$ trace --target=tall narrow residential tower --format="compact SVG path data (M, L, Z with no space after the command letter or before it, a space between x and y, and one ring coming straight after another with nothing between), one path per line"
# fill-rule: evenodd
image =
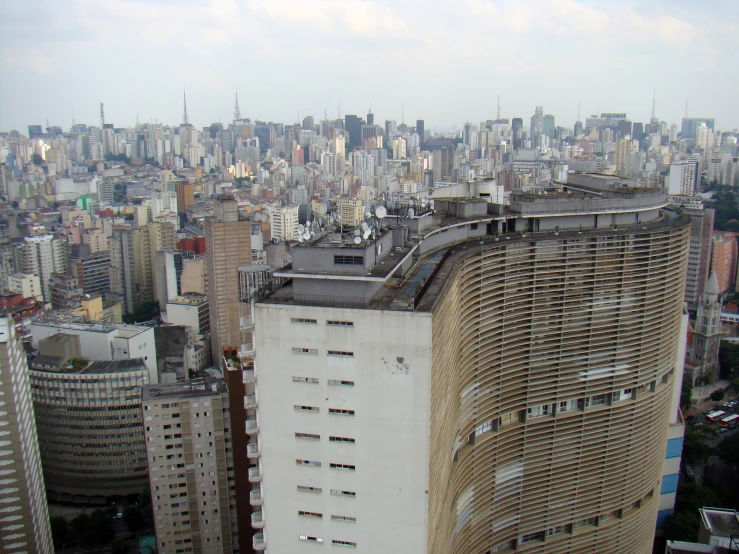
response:
M15 332L15 322L6 314L0 311L0 397L2 401L0 412L0 439L2 443L0 450L0 478L2 482L0 518L0 543L3 552L45 554L53 552L52 540L32 401L28 367L24 350Z
M248 398L256 412L259 464L248 471L261 504L260 525L253 546L275 552L306 553L318 543L369 553L390 551L437 554L475 554L511 552L643 554L650 552L658 511L680 337L690 223L687 215L664 209L667 197L659 191L630 188L626 179L570 173L568 183L546 195L513 193L509 212L479 199L449 199L435 203L435 210L385 225L375 239L311 240L293 249L292 265L274 273L288 282L256 305L255 395Z
M240 349L249 337L241 336L238 300L238 266L251 264L251 225L247 218L239 214L238 203L233 195L221 194L214 200L214 215L205 218L207 294L209 302L212 358L213 363L220 365L223 349L228 347Z

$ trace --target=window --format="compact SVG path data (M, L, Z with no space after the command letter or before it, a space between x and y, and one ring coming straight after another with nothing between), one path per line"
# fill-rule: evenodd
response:
M334 436L330 436L329 439L330 442L335 442L350 443L354 444L356 439L343 437Z
M319 407L301 405L294 405L295 410L306 411L319 412Z
M364 258L361 256L356 256L334 255L334 265L364 265Z
M318 537L312 536L300 535L300 540L315 542L322 543L323 539Z
M544 541L544 532L538 532L536 533L528 534L521 537L520 543L522 544L535 541Z
M301 465L307 465L315 467L321 467L321 462L317 461L304 460L300 459L296 459L296 464Z
M313 434L296 432L295 434L295 438L305 439L316 440L320 440L320 435L318 434Z
M302 492L320 493L322 492L322 488L318 487L304 486L298 485L297 487L297 491Z
M552 536L564 533L566 530L566 526L558 526L551 528L547 529L546 534L546 536Z
M324 514L320 513L307 511L299 510L298 513L299 517L300 516L315 518L322 518Z
M353 327L354 326L353 322L349 321L327 320L326 325L330 326Z
M608 394L600 394L602 395L597 395L590 397L585 398L585 407L592 407L597 406L604 405L608 404Z
M493 422L492 421L488 421L477 426L476 430L475 431L475 436L478 436L488 432L492 431L493 426Z
M336 351L329 350L327 353L327 356L344 357L354 357L354 352Z
M291 323L306 324L317 324L317 320L315 319L299 318L291 318Z
M356 548L356 543L354 542L339 540L334 539L333 541L332 539L332 544L337 546L341 546L353 548Z
M357 522L355 517L336 515L331 515L331 519L335 521L351 522L353 523Z
M334 469L340 469L353 471L356 469L355 465L346 464L338 463L330 463L330 467Z
M331 495L343 496L352 497L356 497L356 492L343 490L331 489L330 492Z
M354 385L354 381L338 380L333 379L329 379L328 381L328 385L335 386L348 386L353 387Z
M496 554L502 552L506 550L515 548L515 539L513 540L507 541L498 545L490 550L490 554Z
M478 228L478 223L473 223L471 224L470 225L470 229L473 230L477 230Z
M597 525L598 519L597 515L593 517L587 518L583 520L578 521L573 524L573 528L577 529L578 528L586 526L593 526Z
M544 405L541 405L530 408L527 409L527 418L531 419L546 416L550 414L550 407L549 403Z
M294 381L292 382L299 382L313 384L318 384L319 382L320 381L316 378L300 377L293 376L292 380Z
M292 352L298 354L302 354L317 355L319 350L315 349L303 348L294 348L296 347L292 348Z
M355 410L339 409L330 408L329 410L329 414L344 415L354 416L355 414Z

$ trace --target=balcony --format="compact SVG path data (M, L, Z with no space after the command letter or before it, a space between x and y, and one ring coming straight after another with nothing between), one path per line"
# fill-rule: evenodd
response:
M244 408L247 409L253 409L257 408L258 404L257 402L256 395L248 395L244 397Z
M259 426L258 422L256 418L247 418L245 422L245 430L246 434L251 436L258 434L259 430Z
M258 443L256 444L247 444L247 457L250 459L255 459L259 458L260 454L260 448Z
M243 378L242 380L244 384L254 382L256 381L256 375L254 369L247 369L243 370Z
M251 524L254 529L262 529L264 526L263 511L256 511L251 514Z
M258 466L248 468L248 478L249 482L254 483L258 483L262 481L262 475L261 468Z
M257 489L258 490L254 490L250 491L250 504L253 506L261 506L263 503L263 499L261 494L261 490Z
M264 535L263 533L256 533L253 537L253 549L259 551L263 551L266 547Z

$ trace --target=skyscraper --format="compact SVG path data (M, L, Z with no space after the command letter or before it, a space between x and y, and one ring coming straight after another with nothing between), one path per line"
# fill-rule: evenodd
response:
M186 214L188 207L194 204L194 186L190 183L186 181L178 181L176 184L177 206L178 212L181 214Z
M419 136L421 149L423 149L425 140L425 124L424 120L420 119L416 121L416 132Z
M547 136L551 139L555 138L554 137L555 131L555 116L548 114L543 117L542 126L542 134Z
M530 137L533 139L534 136L539 135L543 133L544 117L543 110L543 106L536 106L535 110L535 114L531 117L530 128Z
M213 363L220 365L224 347L240 348L247 341L240 329L239 309L236 300L238 296L238 278L237 267L251 263L250 220L239 214L238 203L232 194L221 194L214 199L214 215L205 218L207 293L209 302L212 358Z
M660 209L666 197L610 185L613 179L600 176L576 179L583 199L520 193L512 196L509 215L488 215L486 201L455 199L436 202L435 213L380 232L376 241L301 245L293 249L293 265L274 274L292 281L256 305L256 394L252 399L258 422L259 465L249 471L261 499L264 530L257 543L270 551L298 552L302 543L326 543L372 553L385 551L391 536L393 552L462 554L505 551L525 545L538 553L640 553L650 551L656 521L680 331L689 224L688 217ZM400 289L385 286L394 274L406 277ZM447 246L444 256L415 258ZM594 217L609 205L612 213Z
M712 118L686 118L688 117L682 119L681 134L681 139L695 139L696 137L697 128L702 124L704 124L712 131L714 130L715 120Z
M0 512L0 543L5 553L26 552L44 554L53 552L53 547L35 422L32 402L28 368L25 352L19 338L16 334L14 320L4 312L0 312L0 396L3 402L0 418L3 445L0 451L0 473L4 490L0 494L2 505Z
M41 277L41 287L45 302L51 302L51 293L50 286L52 273L65 273L68 269L68 244L66 239L58 238L52 235L26 237L20 248L20 268L23 273L32 273Z

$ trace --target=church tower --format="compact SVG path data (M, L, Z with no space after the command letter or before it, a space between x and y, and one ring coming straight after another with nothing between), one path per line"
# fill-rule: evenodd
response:
M718 359L720 340L721 318L721 301L716 273L712 272L708 281L705 286L700 305L698 307L693 336L692 361L694 361L697 367L693 377L694 383L700 378L709 374L712 382L718 378Z

